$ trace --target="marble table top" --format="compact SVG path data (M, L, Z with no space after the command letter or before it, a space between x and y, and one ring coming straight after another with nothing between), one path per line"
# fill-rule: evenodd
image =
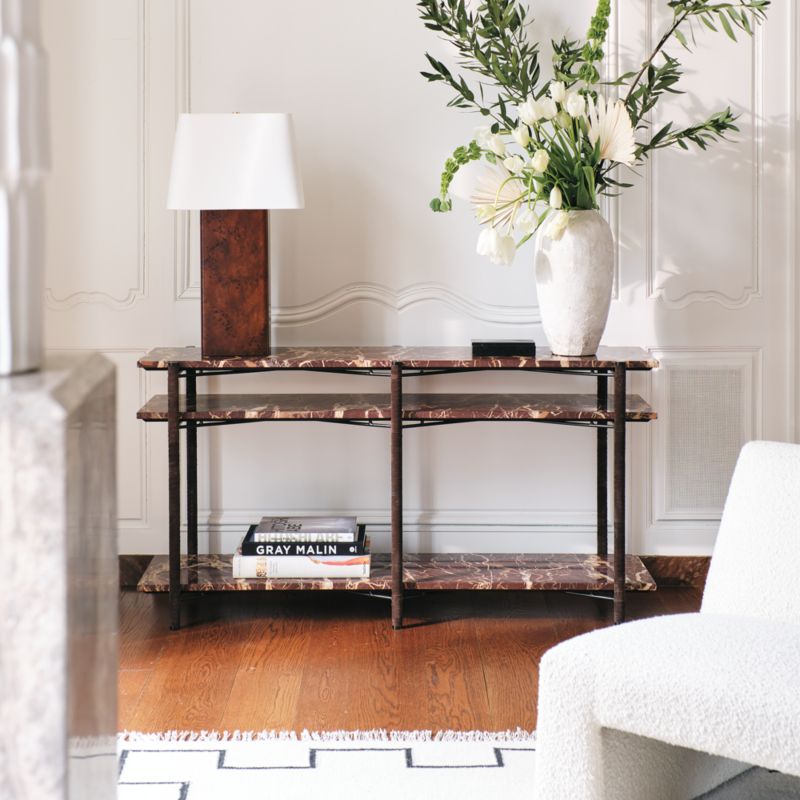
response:
M223 420L391 420L390 394L199 394L192 410L187 410L185 397L180 397L179 410L181 419L206 421ZM595 394L403 394L403 420L520 420L599 421L614 419L613 405L600 410ZM167 421L168 395L155 395L137 414L138 418L147 421ZM650 421L657 417L656 413L639 395L629 394L626 401L628 421Z
M613 591L613 566L607 558L591 554L419 554L409 553L404 555L404 585L407 589L430 590L542 590ZM201 555L189 566L189 556L183 556L181 564L181 585L184 590L202 592L223 591L296 590L389 590L391 586L391 567L389 554L373 554L370 578L306 579L241 579L232 577L232 555ZM169 586L168 556L155 556L137 586L142 592L166 592ZM638 556L628 555L626 559L626 589L639 591L656 591L656 583Z
M473 358L469 347L336 346L332 347L274 347L270 354L262 357L233 357L204 359L198 347L156 348L139 360L138 367L151 370L163 370L173 363L183 368L215 370L228 369L388 369L397 363L408 369L544 369L550 370L609 369L621 364L632 370L649 370L659 367L658 361L647 351L641 348L621 347L601 347L595 355L576 357L557 356L544 349L539 350L535 359L525 357Z

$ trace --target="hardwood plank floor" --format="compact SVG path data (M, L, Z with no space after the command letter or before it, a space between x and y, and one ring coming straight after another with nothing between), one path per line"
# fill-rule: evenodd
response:
M349 593L283 592L198 595L184 603L185 628L175 633L168 630L167 597L126 591L121 597L121 655L119 689L119 729L148 731L216 729L243 730L425 729L490 730L535 729L539 659L545 651L559 642L610 623L610 602L549 592L443 592L424 595L407 601L407 629L392 632L387 601ZM700 590L685 588L663 588L656 592L629 596L630 619L698 610Z

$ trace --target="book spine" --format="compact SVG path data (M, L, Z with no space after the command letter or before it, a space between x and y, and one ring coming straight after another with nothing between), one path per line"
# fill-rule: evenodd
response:
M357 532L294 532L290 533L270 532L261 532L255 531L253 539L255 543L351 543L356 541L357 536Z
M304 556L254 557L237 555L233 559L233 578L240 578L285 579L304 578L352 578L369 577L371 559L369 555L359 556L334 562L329 559Z
M317 557L334 556L351 556L364 555L368 552L362 543L350 542L335 542L331 543L311 542L269 542L245 541L241 546L242 556L247 557L259 556L270 557L313 556Z

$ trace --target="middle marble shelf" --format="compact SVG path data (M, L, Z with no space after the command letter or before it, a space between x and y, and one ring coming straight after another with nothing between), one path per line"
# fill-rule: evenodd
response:
M409 393L402 396L402 416L404 421L482 421L503 420L593 423L614 422L613 407L599 408L596 394L491 394ZM179 416L181 420L201 422L275 420L362 421L391 420L391 398L389 394L199 394L189 408L185 396L179 397ZM139 419L150 422L166 422L168 418L168 395L155 395L136 413ZM654 420L658 414L638 395L629 393L626 397L626 421L643 422Z

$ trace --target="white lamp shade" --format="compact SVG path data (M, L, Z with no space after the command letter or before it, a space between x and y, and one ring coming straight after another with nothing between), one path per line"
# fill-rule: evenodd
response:
M181 114L176 128L167 205L169 209L184 210L296 209L304 206L303 189L294 141L291 115L279 113L258 114Z

